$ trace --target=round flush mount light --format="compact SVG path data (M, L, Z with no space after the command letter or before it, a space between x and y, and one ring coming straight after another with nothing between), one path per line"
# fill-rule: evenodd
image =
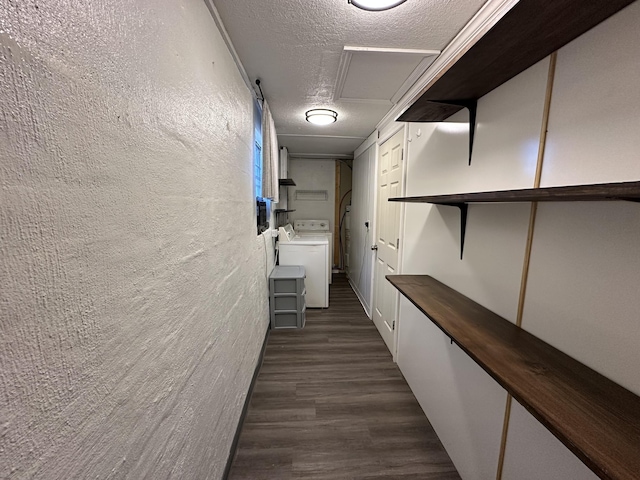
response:
M326 125L336 122L338 114L335 111L327 109L313 109L306 112L305 116L307 121L313 124L318 125Z
M349 4L364 10L375 11L381 11L390 9L400 5L407 0L347 0Z

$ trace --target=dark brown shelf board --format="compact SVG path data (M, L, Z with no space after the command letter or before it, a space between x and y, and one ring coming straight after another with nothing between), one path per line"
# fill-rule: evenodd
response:
M478 192L442 195L407 197L401 197L389 198L390 202L428 203L446 205L459 205L469 203L527 202L538 201L606 201L621 200L640 201L640 181L615 183L580 185L540 188Z
M600 23L629 4L634 0L520 0L510 11L454 64L432 84L427 86L425 92L399 117L397 121L417 122L442 121L463 107L450 105L442 106L439 102L479 99L496 88Z
M288 178L286 179L279 179L279 185L282 186L296 186L296 184L293 179Z
M636 395L527 332L431 277L419 275L391 275L386 277L390 282L550 431L600 477L606 479L637 479L640 471L640 398Z

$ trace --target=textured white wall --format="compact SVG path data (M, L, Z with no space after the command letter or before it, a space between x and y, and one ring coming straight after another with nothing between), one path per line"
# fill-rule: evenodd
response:
M618 202L541 203L538 210L522 327L636 393L640 393L640 377L635 366L640 362L637 314L640 304L637 293L640 268L637 236L640 226L640 211L637 204ZM559 51L542 178L542 186L638 180L637 146L638 106L636 46L639 41L640 6L637 2ZM464 112L439 125L415 124L410 126L407 195L416 195L533 187L548 65L547 58L480 99L475 153L471 167L466 166L466 133ZM495 478L505 393L491 378L465 356L407 300L401 301L398 364L464 479ZM509 320L515 322L530 209L529 204L470 205L464 259L459 261L459 214L456 208L407 204L405 217L403 273L430 274ZM503 479L593 479L596 476L515 401L508 430Z
M252 185L252 99L204 3L200 0L77 1L61 0L52 2L0 2L0 231L0 392L0 478L220 478L268 323L264 237L256 237Z

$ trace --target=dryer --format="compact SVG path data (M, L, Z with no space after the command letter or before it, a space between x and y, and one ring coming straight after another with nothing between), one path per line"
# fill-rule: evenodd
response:
M326 236L329 243L329 252L327 266L328 283L332 283L333 255L333 236L330 230L330 225L329 220L319 220L311 219L309 220L295 220L293 227L296 235L301 236L315 236L322 235Z
M329 259L329 243L326 235L308 235L300 236L295 234L291 226L280 227L280 232L278 244L280 265L299 265L304 267L306 272L305 286L306 292L305 304L309 308L327 308L329 304L329 282L327 266Z

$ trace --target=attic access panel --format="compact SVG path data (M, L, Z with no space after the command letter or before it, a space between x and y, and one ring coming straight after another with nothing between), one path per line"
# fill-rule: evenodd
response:
M377 103L391 106L396 103L426 70L440 53L436 50L423 50L345 46L341 56L334 94L334 100L359 103Z
M600 23L635 0L520 0L506 15L437 80L404 112L398 117L397 121L418 122L441 122L464 107L458 106L444 108L437 102L471 100L480 98Z

